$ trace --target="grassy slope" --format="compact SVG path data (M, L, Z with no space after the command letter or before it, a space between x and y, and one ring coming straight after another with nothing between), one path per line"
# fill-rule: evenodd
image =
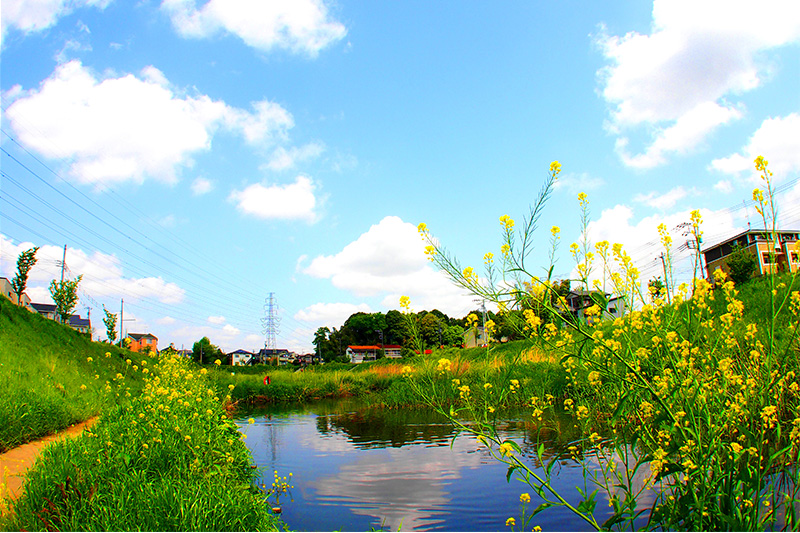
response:
M105 404L116 402L116 397L105 393L106 381L112 381L117 373L128 374L126 359L134 354L108 345L92 342L86 337L67 327L16 306L4 298L0 298L0 389L3 393L0 397L0 452L60 430L99 413ZM134 391L141 386L141 380L132 376L127 385Z

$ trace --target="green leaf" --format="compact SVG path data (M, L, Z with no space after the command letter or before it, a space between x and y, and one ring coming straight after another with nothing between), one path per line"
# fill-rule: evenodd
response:
M553 504L549 502L545 502L536 507L530 515L530 517L532 517L544 510L553 506Z

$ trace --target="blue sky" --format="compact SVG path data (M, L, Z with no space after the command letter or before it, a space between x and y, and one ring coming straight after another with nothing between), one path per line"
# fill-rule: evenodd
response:
M91 312L96 337L105 338L101 308L118 311L124 297L126 331L155 333L161 343L187 347L204 335L226 350L261 348L265 298L275 293L281 320L278 346L310 352L313 333L320 326L338 327L352 312L397 309L400 295L409 295L416 310L437 308L458 318L478 306L426 263L416 226L421 221L466 265L480 266L484 252L500 250L500 215L521 219L534 199L553 159L561 162L563 172L542 219L532 263L547 265L550 226L561 227L562 241L555 272L561 279L574 275L568 246L579 238L578 192L587 192L591 210L590 239L624 243L646 280L660 274L658 223L668 225L678 248L684 240L677 228L694 208L702 211L707 245L757 223L751 197L757 183L751 160L761 153L769 160L779 194L781 226L800 229L800 5L795 1L750 1L508 2L191 1L49 0L35 3L12 0L2 2L2 188L0 192L0 276L13 277L17 254L33 245L41 247L28 289L34 301L49 302L47 283L60 275L61 253L67 244L67 276L83 275L78 313ZM679 281L692 276L687 251L677 250L675 266Z

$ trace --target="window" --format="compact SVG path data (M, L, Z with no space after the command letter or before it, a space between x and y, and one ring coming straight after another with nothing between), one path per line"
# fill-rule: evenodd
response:
M762 260L763 264L772 264L773 262L771 259L771 254L768 252L763 252L762 255Z
M800 254L797 252L791 252L791 255L790 255L792 263L800 263Z

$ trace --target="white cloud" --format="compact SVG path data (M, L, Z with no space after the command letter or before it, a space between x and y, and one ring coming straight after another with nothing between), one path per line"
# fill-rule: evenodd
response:
M364 303L360 304L340 303L316 303L296 313L293 318L299 321L311 323L320 327L325 326L330 328L339 327L353 314L359 312L363 312L368 313L372 312L370 306Z
M285 170L295 167L297 163L318 157L324 152L325 148L324 144L320 143L311 143L300 147L293 147L288 150L283 147L277 148L271 157L267 165L269 169L277 171Z
M675 120L673 125L655 134L655 139L645 152L633 156L627 153L628 137L618 137L616 144L616 149L624 163L628 166L635 168L652 168L666 163L668 155L674 153L680 154L689 152L703 142L704 138L716 128L742 116L741 111L733 108L721 106L712 102L706 102L700 104L694 109L687 112Z
M209 180L205 178L196 178L191 185L191 189L194 195L202 195L207 193L213 190L214 184Z
M169 14L176 30L184 37L207 38L220 33L229 33L238 36L249 46L264 51L280 48L314 57L325 47L343 38L348 33L343 24L331 18L328 8L322 0L291 0L266 2L259 0L210 0L198 10L195 0L165 0L161 5Z
M687 192L681 185L665 193L661 194L656 192L651 192L647 194L639 194L634 197L634 201L647 205L656 209L663 210L671 208L680 200L687 196Z
M212 136L220 127L241 134L248 143L270 144L278 139L285 139L287 130L294 126L292 116L279 105L266 101L254 102L252 112L232 107L203 95L193 97L178 94L161 72L153 67L144 68L139 77L130 74L117 77L99 78L77 60L59 66L38 88L24 91L17 85L3 95L11 103L6 111L6 117L21 143L51 158L71 160L69 174L81 183L116 182L152 178L174 183L178 169L193 165L192 155L210 149Z
M668 214L647 216L636 222L634 210L629 206L619 204L612 208L603 210L599 218L589 223L589 232L590 240L595 243L605 240L611 243L620 243L640 270L643 283L656 276L663 276L662 265L659 257L663 250L657 229L659 224L664 223L670 232L673 242L674 263L679 277L684 281L691 277L688 260L690 252L685 245L687 239L679 225L690 221L690 210L684 210ZM702 226L704 246L733 235L741 230L734 219L732 213L726 210L714 211L700 209L703 220ZM602 275L600 264L596 261L594 277Z
M225 322L225 317L223 316L209 316L207 320L208 320L209 323L217 325L224 324Z
M176 319L170 316L166 316L159 319L155 322L160 325L171 325L177 323Z
M800 4L793 0L775 0L760 2L757 10L749 0L655 0L653 8L652 32L648 35L631 32L622 37L602 35L596 40L610 64L599 72L603 97L611 107L608 131L621 136L618 146L624 163L646 168L665 163L667 155L684 152L700 143L716 128L741 117L741 109L725 99L759 87L769 74L769 66L761 52L800 40ZM626 152L629 130L644 125L653 135L653 140L643 153L631 156Z
M769 161L769 168L773 173L776 183L790 178L792 173L800 170L800 114L793 113L786 116L766 119L751 137L747 145L738 153L712 161L711 168L727 174L738 175L744 172L748 172L757 180L754 161L757 156L762 155Z
M397 216L388 216L333 256L317 256L302 272L317 278L330 279L334 286L346 290L359 297L376 296L382 297L382 305L390 309L399 309L399 296L406 295L411 298L413 307L419 310L436 308L448 314L458 315L475 306L471 297L450 282L444 274L434 269L424 254L424 245L414 225L403 221Z
M729 194L733 192L733 186L729 180L720 180L712 187L716 190L724 194Z
M55 25L60 18L67 15L76 9L92 6L103 10L112 0L4 0L0 5L0 39L4 44L7 30L12 27L26 34L42 31Z
M605 184L604 180L592 176L586 173L582 173L577 175L569 173L563 176L559 176L554 185L554 190L563 189L574 195L591 190L596 190Z
M315 193L316 186L310 178L303 176L298 176L294 183L286 185L270 185L254 184L247 186L243 191L235 190L230 194L229 199L237 204L238 209L244 213L252 215L262 219L281 219L315 221L317 217L315 210L318 202Z
M68 268L67 277L73 279L79 275L84 276L79 288L79 295L83 292L95 298L116 301L121 297L133 301L142 298L154 298L166 304L174 304L182 302L186 292L176 284L167 282L159 277L129 278L124 276L120 261L115 256L96 252L89 254L78 248L68 248L66 258ZM36 255L37 261L30 273L28 294L35 301L46 303L51 301L47 288L51 280L60 279L61 271L60 263L63 256L63 247L45 245L40 247ZM32 247L32 243L16 244L0 233L0 275L10 278L16 273L16 259L21 252ZM42 298L37 301L34 297Z
M233 336L239 335L240 331L239 329L235 327L230 324L226 324L222 329L223 332L228 335Z

